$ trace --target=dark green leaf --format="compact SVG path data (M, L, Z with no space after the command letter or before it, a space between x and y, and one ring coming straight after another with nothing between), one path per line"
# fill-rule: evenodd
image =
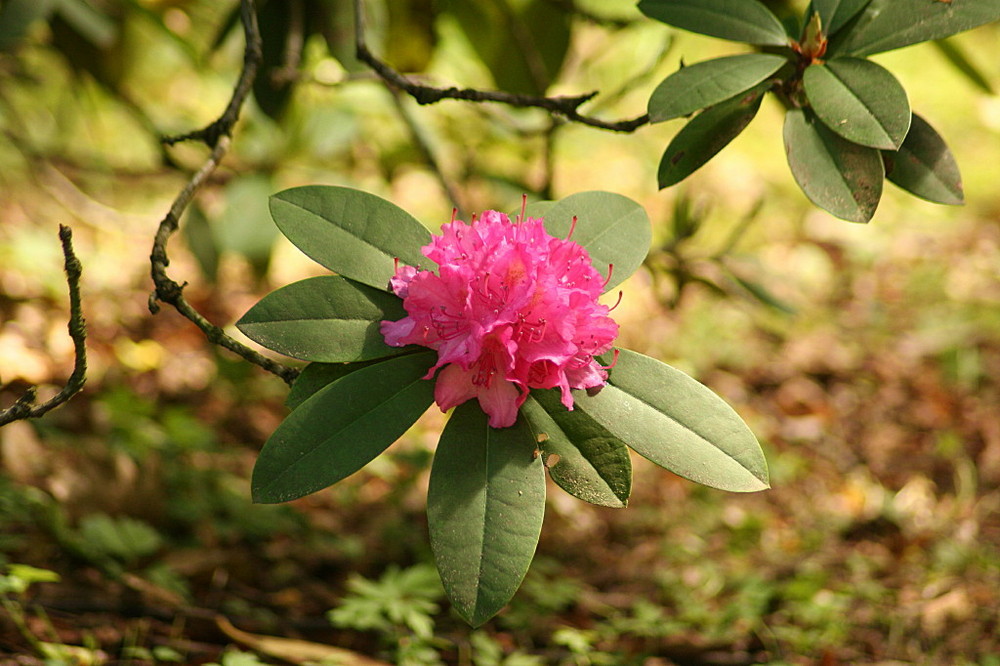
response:
M790 168L799 186L813 203L840 218L857 222L868 222L874 214L881 196L883 180L883 164L878 150L849 142L829 130L805 109L795 109L787 112L784 127L784 142Z
M561 404L558 391L535 389L520 410L531 426L551 477L559 486L578 499L598 505L619 508L626 507L630 495L632 474L631 460L626 445L580 410L569 411Z
M289 44L303 43L300 34L298 42L292 37L293 23L292 19L293 3L280 0L265 1L257 10L262 50L262 57L257 75L253 83L254 97L258 105L265 114L274 119L279 119L291 100L294 80L280 75L291 55L297 63L300 59L302 54L288 54Z
M617 363L610 372L609 383L592 398L584 391L574 391L575 408L584 412L634 450L654 463L695 482L721 489L739 492L759 491L769 487L766 461L754 435L731 407L709 389L682 372L647 356L622 349Z
M106 14L99 11L84 0L59 0L55 5L59 14L74 30L78 34L96 47L103 49L111 47L118 37L118 27L115 21Z
M683 67L663 80L654 91L648 103L650 121L654 123L688 115L698 110L731 98L752 88L773 74L788 61L785 57L769 54L743 54L714 59Z
M831 41L828 54L862 56L892 50L925 41L939 39L1000 19L1000 0L872 0L865 9Z
M52 10L53 0L7 0L0 5L0 53L13 51L20 43L33 23L47 17Z
M780 20L764 5L756 0L640 0L638 7L647 16L681 29L728 40L763 45L786 46L790 40Z
M870 0L812 0L812 11L820 13L822 31L828 37L838 32L844 25L867 5Z
M420 248L430 242L430 233L411 215L394 204L374 195L350 188L327 186L304 186L277 193L270 198L270 210L275 222L284 235L303 252L322 265L343 276L376 288L387 289L389 280L395 272L395 258L404 264L432 268L435 264L421 254Z
M613 266L611 277L604 286L605 292L615 287L631 275L641 265L647 254L651 243L651 225L644 209L634 201L624 196L608 192L592 191L577 193L563 199L545 210L544 225L548 234L565 239L573 226L572 217L578 217L571 239L587 250L594 266L604 277L608 277L609 266Z
M905 90L888 70L873 62L857 58L836 58L822 64L814 64L806 68L803 77L804 88L813 110L826 126L847 140L864 146L894 150L902 144L910 125L911 111Z
M384 359L349 363L310 363L304 367L294 382L284 404L291 410L295 409L310 397L326 386L355 371L379 362Z
M532 560L541 529L545 504L545 478L542 459L534 455L535 443L531 430L521 415L513 427L497 429L488 426L486 416L476 401L469 401L456 408L443 432L434 458L427 495L428 526L433 553L445 590L456 611L472 626L478 627L498 612L516 592Z
M994 94L993 87L979 67L974 64L958 44L953 40L940 39L932 42L952 66L974 85L987 94Z
M769 88L769 84L765 83L704 110L685 125L675 136L665 151L658 170L658 182L661 189L678 183L702 166L741 133L756 115L764 94Z
M353 372L321 389L292 411L265 443L254 468L251 485L254 502L273 503L292 500L325 488L356 472L386 449L416 421L433 401L434 381L422 379L437 358L433 351L389 359Z
M499 87L506 91L535 95L543 95L559 73L568 48L570 37L570 15L556 3L546 0L524 0L517 2L490 0L442 0L441 5L443 10L453 15L480 58L490 71Z
M359 361L400 354L405 348L387 346L380 331L381 320L402 320L406 315L401 299L394 295L338 276L319 276L292 283L267 295L256 304L237 322L237 326L247 337L272 350L298 359L331 363Z
M913 113L913 122L906 139L898 151L884 151L883 156L886 163L886 177L896 185L922 198L938 203L956 205L964 203L963 187L957 163L942 137L919 115Z

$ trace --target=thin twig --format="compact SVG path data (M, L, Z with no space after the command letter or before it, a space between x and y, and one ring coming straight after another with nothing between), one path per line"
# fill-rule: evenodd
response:
M74 369L63 388L51 399L40 405L35 405L37 391L36 387L29 388L15 402L10 408L0 412L0 427L13 421L30 418L39 418L49 411L68 401L82 389L86 381L87 364L86 343L86 324L82 311L79 285L82 272L82 266L74 251L72 244L72 232L70 228L60 224L59 235L62 247L69 294L70 314L68 330L74 345Z
M542 97L504 92L452 87L440 88L419 84L406 77L378 58L368 49L365 37L365 24L363 12L363 0L355 0L355 44L358 59L367 64L387 83L407 93L422 105L435 103L444 99L452 99L476 102L496 102L524 108L530 107L544 109L561 116L567 120L606 130L631 133L649 122L648 113L630 120L616 121L606 121L581 114L578 109L583 104L598 95L597 91L575 96Z
M206 127L180 136L163 138L163 142L170 145L189 140L201 141L213 149L222 137L230 136L255 79L262 57L262 43L253 0L241 0L241 19L244 29L245 38L244 63L240 76L229 103L221 116Z
M168 276L166 270L170 263L166 248L169 238L177 231L181 217L199 188L217 168L230 146L232 131L251 88L261 60L261 39L252 0L241 0L241 14L246 40L243 68L228 106L219 118L204 129L167 141L171 143L184 140L199 140L212 148L210 156L191 178L173 202L168 212L159 225L151 252L151 276L155 287L149 298L148 307L153 314L158 313L160 302L172 305L178 312L197 326L212 343L232 351L246 360L280 377L290 385L298 375L298 370L268 358L241 343L210 322L183 298L183 287Z

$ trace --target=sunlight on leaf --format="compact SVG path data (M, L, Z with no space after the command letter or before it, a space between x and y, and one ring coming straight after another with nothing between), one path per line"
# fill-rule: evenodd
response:
M375 288L386 290L395 270L395 259L405 264L432 268L434 264L420 252L420 248L430 242L430 232L408 213L394 204L369 193L349 188L328 186L304 186L279 192L271 197L270 206L272 216L282 233L305 254L327 268L343 276Z
M752 88L776 72L788 61L785 57L771 54L742 54L714 59L685 66L664 79L653 92L648 104L650 121L654 123L688 115L696 111L731 98Z
M638 5L640 10L649 17L685 30L723 39L762 45L784 46L789 43L788 35L778 18L764 5L756 0L641 0Z
M351 362L401 354L405 348L387 346L380 331L380 321L401 319L407 315L399 297L338 276L319 276L292 283L267 295L251 308L236 324L245 335L267 348L298 359L325 362Z
M690 480L712 487L737 492L761 491L769 487L766 461L754 435L731 407L711 390L687 375L659 361L635 352L621 350L618 362L609 374L609 384L593 397L582 391L574 392L577 407L634 450L654 463Z

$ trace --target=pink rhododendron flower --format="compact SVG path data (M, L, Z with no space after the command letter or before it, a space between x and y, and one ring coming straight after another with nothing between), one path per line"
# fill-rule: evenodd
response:
M435 401L443 411L476 397L493 428L512 426L530 388L560 388L562 404L573 409L571 390L603 387L608 373L593 357L610 350L619 326L608 316L609 308L597 302L604 283L585 249L571 240L552 237L545 230L541 219L527 218L514 222L500 212L488 211L470 225L454 219L421 251L438 265L438 273L400 265L389 285L402 300L408 316L398 321L382 321L381 332L389 346L415 344L438 350L438 361L425 378L430 379L439 368L435 390Z

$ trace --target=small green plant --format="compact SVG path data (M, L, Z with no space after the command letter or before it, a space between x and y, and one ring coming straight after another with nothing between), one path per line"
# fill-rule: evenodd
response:
M391 565L376 582L354 574L347 582L348 593L338 607L328 612L327 618L334 626L362 631L377 631L387 647L395 648L396 663L417 665L441 663L435 645L433 616L439 611L438 601L445 595L434 566L418 564L405 569Z
M941 204L961 204L964 199L958 166L942 138L925 119L911 111L906 92L890 72L866 57L928 40L935 40L1000 19L1000 0L814 0L800 19L787 27L759 0L640 0L639 7L647 16L684 30L750 45L763 52L727 56L686 66L666 78L654 91L647 105L651 122L661 122L697 113L669 144L659 166L658 178L661 189L678 183L703 165L744 130L756 114L766 93L773 92L785 107L784 142L789 165L797 184L814 204L848 221L867 222L872 218L881 197L884 178L917 196Z
M5 574L0 574L0 604L23 637L35 652L49 664L60 666L64 664L97 664L106 662L106 656L94 646L67 645L61 641L55 629L41 608L30 609L26 607L25 597L31 587L40 583L55 583L60 581L60 577L56 572L23 564L8 564ZM36 634L29 625L29 619L38 619L46 630L48 641Z

